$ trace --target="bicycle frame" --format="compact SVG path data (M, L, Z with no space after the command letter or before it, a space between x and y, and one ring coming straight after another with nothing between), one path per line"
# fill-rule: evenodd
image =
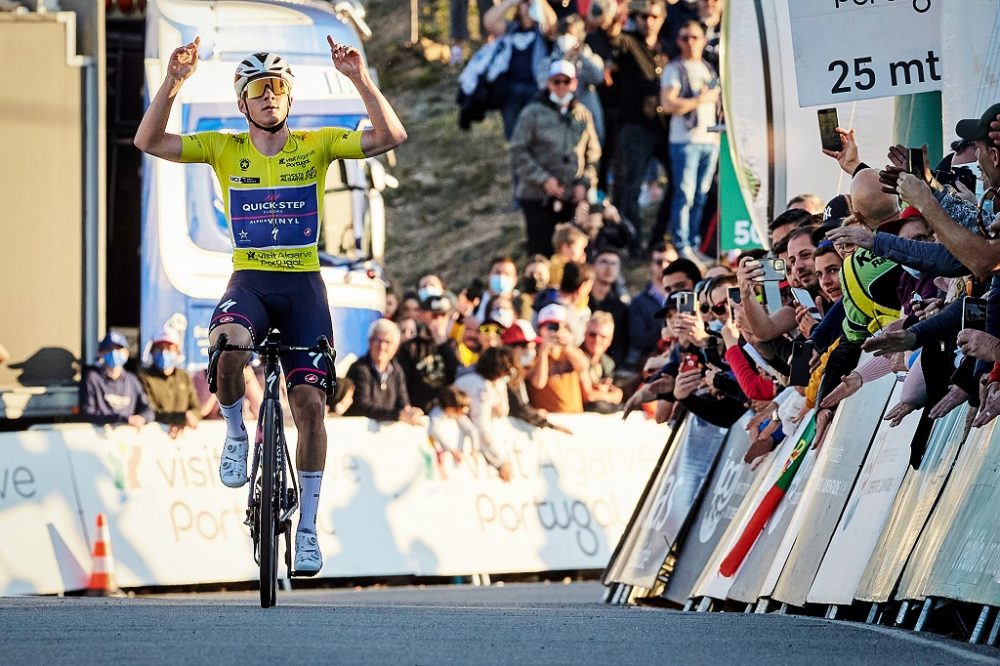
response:
M276 604L277 551L281 533L285 538L285 564L288 579L295 576L292 564L291 518L298 507L299 490L283 427L283 414L280 397L281 365L280 354L297 351L321 354L326 363L328 396L335 386L334 353L325 337L321 337L314 347L294 347L282 345L278 331L270 330L261 345L247 346L228 345L228 337L222 334L211 349L208 377L209 388L214 393L217 387L217 365L221 353L234 351L259 353L263 358L265 365L264 394L259 414L252 463L248 478L249 484L245 524L249 526L254 548L254 554L260 570L261 606L267 608Z

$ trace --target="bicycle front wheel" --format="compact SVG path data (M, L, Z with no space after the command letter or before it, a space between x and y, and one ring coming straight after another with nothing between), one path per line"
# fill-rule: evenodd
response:
M281 407L277 400L264 400L263 408L263 432L261 476L261 504L259 514L258 534L260 539L259 554L260 606L267 608L275 605L278 561L278 515L279 505L277 495L278 482L277 455L279 446L280 420L282 416Z

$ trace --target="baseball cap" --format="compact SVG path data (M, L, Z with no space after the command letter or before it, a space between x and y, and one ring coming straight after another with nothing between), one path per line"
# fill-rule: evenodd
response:
M114 331L108 331L104 338L99 342L99 350L104 351L116 347L122 347L127 349L129 345L127 338L121 333Z
M511 326L507 328L501 336L501 344L508 345L525 344L529 342L539 342L540 339L535 330L527 320L521 319L516 319Z
M577 75L575 66L567 60L556 60L551 63L548 73L548 79L560 75L564 75L571 79L575 79Z
M956 133L960 138L972 141L981 141L993 143L987 134L991 131L990 125L1000 113L1000 103L996 103L988 108L979 119L964 119L959 121L956 126Z
M181 344L181 339L176 330L170 327L163 327L151 338L151 344L164 343L168 343L176 345L179 347Z
M431 295L420 302L420 308L422 311L426 311L438 313L446 313L451 311L452 307L452 303L445 295Z
M823 214L822 228L829 229L839 227L845 218L851 215L851 209L848 195L840 194L831 199L826 205Z
M556 303L551 303L540 310L537 320L539 326L549 323L565 323L567 320L567 313L565 307Z

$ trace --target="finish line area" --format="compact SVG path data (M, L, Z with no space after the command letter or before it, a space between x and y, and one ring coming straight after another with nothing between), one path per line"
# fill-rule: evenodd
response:
M281 605L261 613L255 591L160 595L129 598L21 597L4 599L0 612L0 653L7 663L92 663L102 660L153 663L257 663L278 659L333 663L607 664L612 663L789 663L816 663L833 655L849 664L919 663L923 664L996 663L994 649L867 625L777 614L689 613L644 607L617 607L600 603L603 589L599 583L536 583L483 587L457 586L284 591Z

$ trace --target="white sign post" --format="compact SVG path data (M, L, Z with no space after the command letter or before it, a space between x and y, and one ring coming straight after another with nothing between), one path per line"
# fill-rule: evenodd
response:
M943 68L941 58L941 0L788 0L794 50L794 58L800 106L804 107L941 90Z

